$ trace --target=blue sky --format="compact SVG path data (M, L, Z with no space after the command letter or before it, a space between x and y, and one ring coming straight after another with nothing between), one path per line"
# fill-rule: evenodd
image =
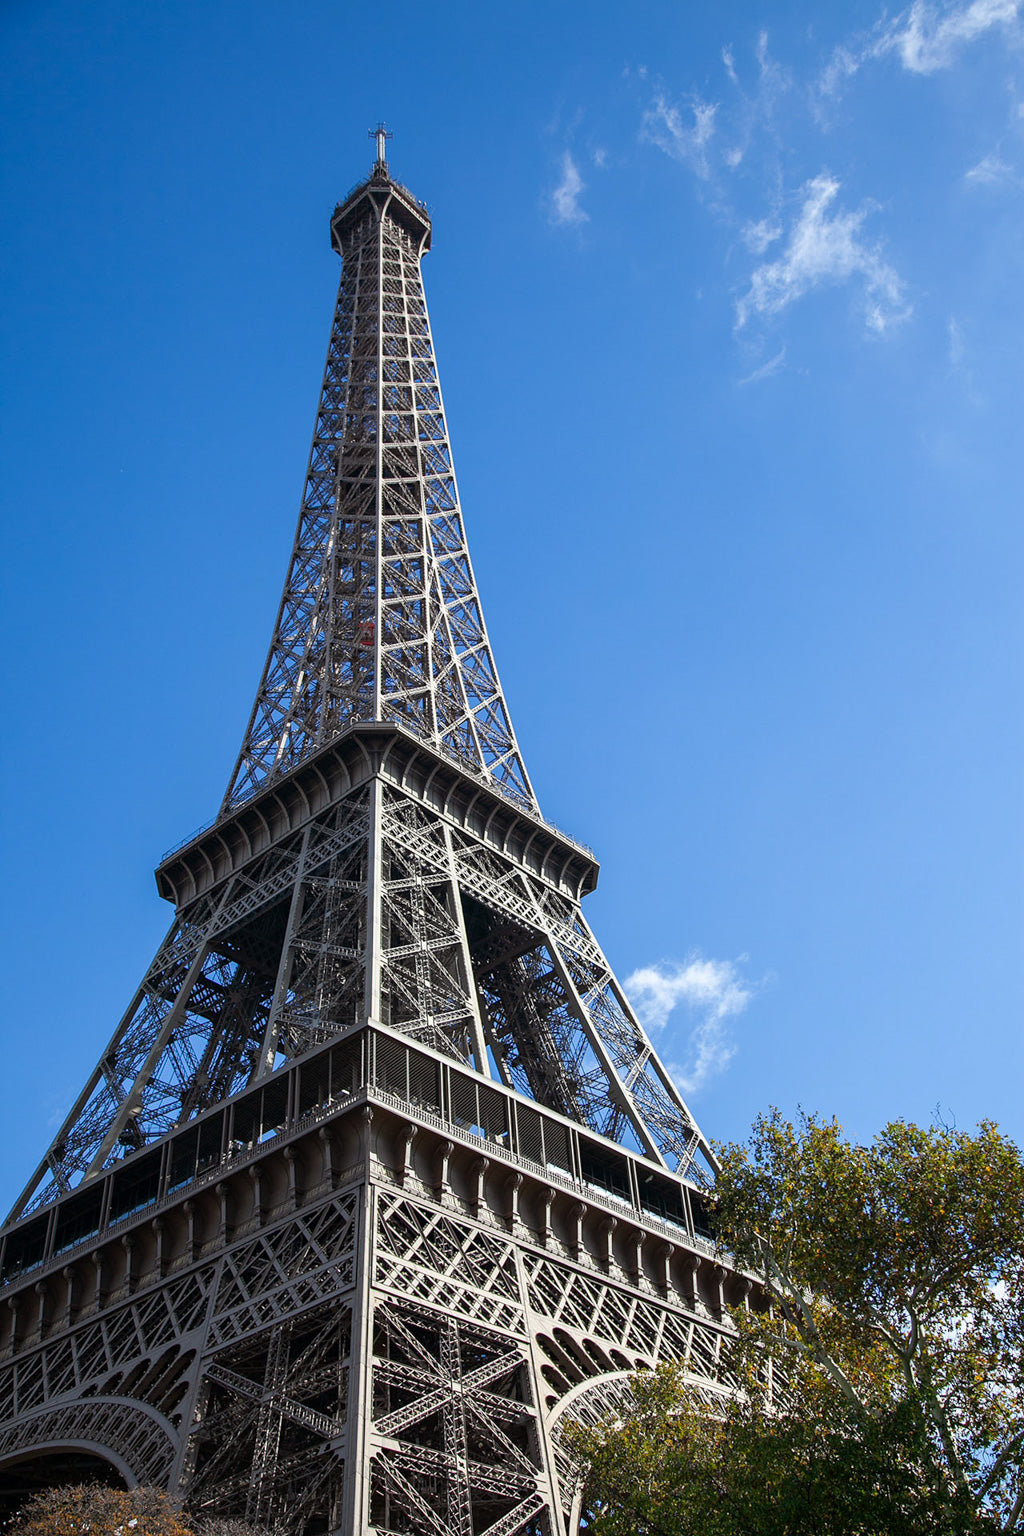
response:
M767 1103L833 1112L861 1139L891 1117L997 1120L1021 1141L1021 399L1024 394L1024 20L1014 0L879 5L475 4L80 3L8 0L0 16L5 65L4 267L5 1069L0 1085L5 1200L16 1193L115 1027L170 919L150 873L161 853L216 810L247 718L290 549L336 283L329 209L370 167L369 127L389 121L392 171L430 204L436 232L425 275L467 525L497 659L532 777L548 815L596 849L604 869L588 915L712 1137L739 1137Z

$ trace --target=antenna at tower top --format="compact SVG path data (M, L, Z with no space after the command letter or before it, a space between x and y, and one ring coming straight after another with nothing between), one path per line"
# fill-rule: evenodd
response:
M378 122L376 128L368 131L368 136L376 139L377 149L377 156L376 167L387 169L386 146L387 141L393 139L393 134L387 131L385 122Z

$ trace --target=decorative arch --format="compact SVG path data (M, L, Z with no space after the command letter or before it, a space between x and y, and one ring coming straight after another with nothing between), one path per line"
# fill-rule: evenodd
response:
M554 1449L560 1499L570 1535L575 1536L579 1528L583 1488L579 1465L565 1447L562 1431L566 1417L591 1425L607 1415L620 1410L632 1400L630 1379L634 1371L618 1370L590 1377L577 1383L558 1403L549 1421L551 1438Z
M566 1417L591 1426L610 1414L623 1411L633 1400L630 1382L638 1368L606 1372L578 1382L560 1400L548 1420L554 1450L561 1502L570 1536L578 1536L583 1490L579 1466L565 1447L562 1433ZM685 1371L683 1378L685 1385L709 1406L734 1394L731 1386L710 1381L705 1377Z
M171 1423L150 1406L127 1397L96 1397L52 1406L27 1415L0 1432L0 1473L35 1456L49 1456L64 1450L86 1452L110 1464L125 1480L129 1489L144 1483L167 1489L177 1448L177 1438Z

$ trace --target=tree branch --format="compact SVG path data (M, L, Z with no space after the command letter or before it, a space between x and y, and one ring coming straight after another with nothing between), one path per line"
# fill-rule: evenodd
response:
M930 1362L922 1354L918 1391L939 1436L958 1491L972 1497L972 1492L953 1433L934 1387Z
M769 1287L778 1297L781 1304L796 1314L794 1321L803 1342L813 1358L826 1372L861 1420L870 1417L868 1410L846 1374L825 1348L813 1316L801 1290L792 1279L781 1270L776 1262L767 1254L766 1279Z
M1010 1536L1018 1527L1021 1515L1024 1510L1024 1486L1023 1484L1017 1497L1002 1527L1003 1536Z
M1019 1450L1024 1444L1024 1427L1020 1427L996 1457L986 1477L978 1489L978 1496L979 1500L985 1497L995 1485L1001 1475L1006 1463L1015 1450Z

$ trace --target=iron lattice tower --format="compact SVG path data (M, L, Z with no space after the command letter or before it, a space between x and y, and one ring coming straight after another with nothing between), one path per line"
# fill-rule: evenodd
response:
M632 1012L580 909L598 874L592 854L542 818L502 696L467 550L420 271L432 229L425 208L389 175L381 128L374 172L335 210L330 229L342 270L299 521L274 634L241 751L216 821L159 864L158 890L176 906L173 924L103 1056L4 1226L0 1256L0 1484L27 1488L42 1466L106 1463L128 1480L165 1485L197 1511L237 1515L283 1536L374 1531L380 1536L552 1536L575 1528L576 1476L559 1443L564 1414L595 1415L622 1394L630 1370L668 1358L685 1361L697 1394L728 1391L726 1301L744 1297L746 1282L715 1260L702 1193L711 1163L707 1145Z

